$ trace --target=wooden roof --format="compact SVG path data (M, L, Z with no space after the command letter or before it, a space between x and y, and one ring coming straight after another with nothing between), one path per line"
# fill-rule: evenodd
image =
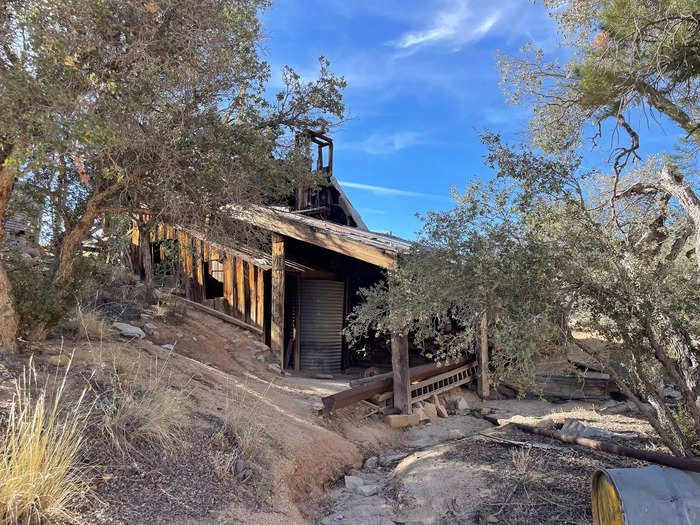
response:
M236 205L228 205L222 210L235 219L244 221L270 231L306 242L388 269L395 269L399 255L409 250L412 242L390 235L377 233L342 225L292 212L284 209L260 206L244 207Z

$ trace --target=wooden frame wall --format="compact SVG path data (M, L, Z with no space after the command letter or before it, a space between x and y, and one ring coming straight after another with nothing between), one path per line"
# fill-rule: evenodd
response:
M219 245L213 246L201 239L167 225L160 224L152 234L152 242L168 239L178 239L180 276L183 283L186 297L191 300L206 305L223 312L257 329L264 331L264 307L265 301L264 268L224 250ZM206 280L204 263L213 260L223 261L224 270L223 297L214 299L206 299ZM132 232L132 242L138 246L138 229Z

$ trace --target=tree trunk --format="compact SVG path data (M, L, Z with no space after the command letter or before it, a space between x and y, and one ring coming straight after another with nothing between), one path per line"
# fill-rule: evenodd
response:
M15 312L11 285L3 262L0 259L0 353L14 351L16 347L16 340L19 322L18 317ZM6 232L4 227L8 208L15 181L15 173L4 164L12 149L9 145L2 145L0 161L0 243L4 242Z
M695 229L694 239L695 257L697 262L698 272L700 275L700 199L694 192L690 185L679 175L674 175L668 167L664 167L661 171L659 181L662 188L676 198L683 209L688 214L694 225Z

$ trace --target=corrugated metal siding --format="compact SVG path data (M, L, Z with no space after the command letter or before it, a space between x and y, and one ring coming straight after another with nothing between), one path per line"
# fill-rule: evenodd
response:
M300 361L301 369L314 371L336 373L341 371L342 363L342 334L344 295L344 282L325 280L301 280Z

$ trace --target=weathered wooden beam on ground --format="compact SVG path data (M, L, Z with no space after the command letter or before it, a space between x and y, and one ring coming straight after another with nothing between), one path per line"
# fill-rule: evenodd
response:
M700 460L688 457L680 457L646 450L642 450L572 435L552 430L536 427L521 423L509 422L509 424L527 433L539 435L566 442L609 453L680 469L700 473ZM504 421L488 416L483 416L487 421L500 426Z
M322 400L324 406L320 413L327 414L336 409L343 408L383 393L391 391L393 387L393 377L385 377L355 388L351 388L329 396L323 397ZM463 358L442 366L436 363L432 363L412 368L409 369L410 377L410 382L418 381L456 369L467 364L467 359Z

